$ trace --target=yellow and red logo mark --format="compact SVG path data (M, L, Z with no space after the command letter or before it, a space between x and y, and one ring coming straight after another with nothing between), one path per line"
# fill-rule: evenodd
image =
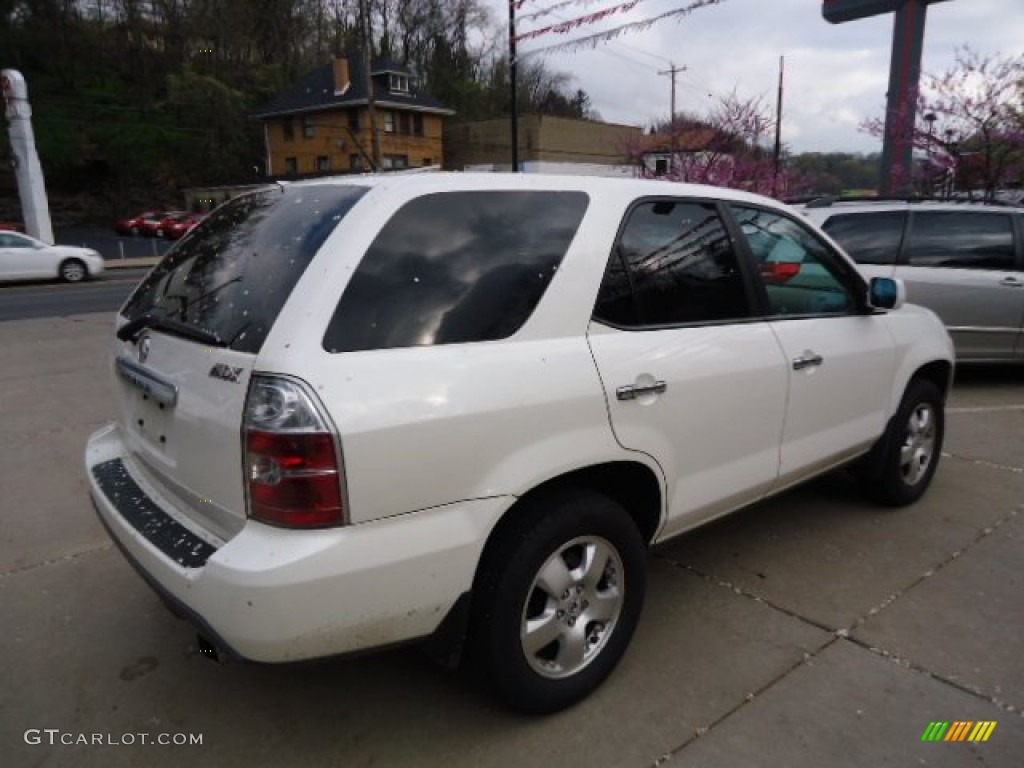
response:
M921 741L926 742L944 741L951 742L983 742L988 740L997 724L997 721L932 721L921 736Z

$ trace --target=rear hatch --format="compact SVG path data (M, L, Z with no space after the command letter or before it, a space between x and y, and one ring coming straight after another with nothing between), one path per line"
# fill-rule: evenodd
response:
M129 447L131 464L169 510L191 519L216 537L227 540L243 526L246 511L241 432L245 400L257 355L288 296L324 241L367 188L325 183L309 185L275 186L235 199L217 209L175 246L134 292L121 311L115 354L119 423Z

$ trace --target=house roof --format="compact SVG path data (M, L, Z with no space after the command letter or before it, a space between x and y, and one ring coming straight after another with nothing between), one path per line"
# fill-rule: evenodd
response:
M711 128L700 127L692 129L681 129L675 137L675 152L700 152L705 150L719 137L719 133ZM666 133L660 133L641 136L639 149L641 154L656 154L672 152L673 137Z
M336 93L333 61L304 75L272 99L261 106L251 115L255 118L261 118L323 111L367 104L367 97L362 54L348 54L349 85L340 93ZM417 89L412 81L408 92L390 91L386 75L397 74L413 77L410 70L386 58L377 58L371 64L371 73L374 80L375 105L384 108L396 108L447 115L454 113L431 96Z

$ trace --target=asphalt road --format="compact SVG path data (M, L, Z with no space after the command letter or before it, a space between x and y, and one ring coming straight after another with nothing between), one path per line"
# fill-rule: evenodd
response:
M69 316L91 313L114 312L120 307L132 289L146 273L148 269L109 270L98 279L73 285L37 282L0 286L0 321L36 318Z

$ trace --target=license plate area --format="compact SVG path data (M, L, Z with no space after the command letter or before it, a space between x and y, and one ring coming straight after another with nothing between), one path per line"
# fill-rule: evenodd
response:
M131 430L150 450L170 459L175 447L173 410L165 403L156 401L150 394L134 390L130 393L129 426Z

